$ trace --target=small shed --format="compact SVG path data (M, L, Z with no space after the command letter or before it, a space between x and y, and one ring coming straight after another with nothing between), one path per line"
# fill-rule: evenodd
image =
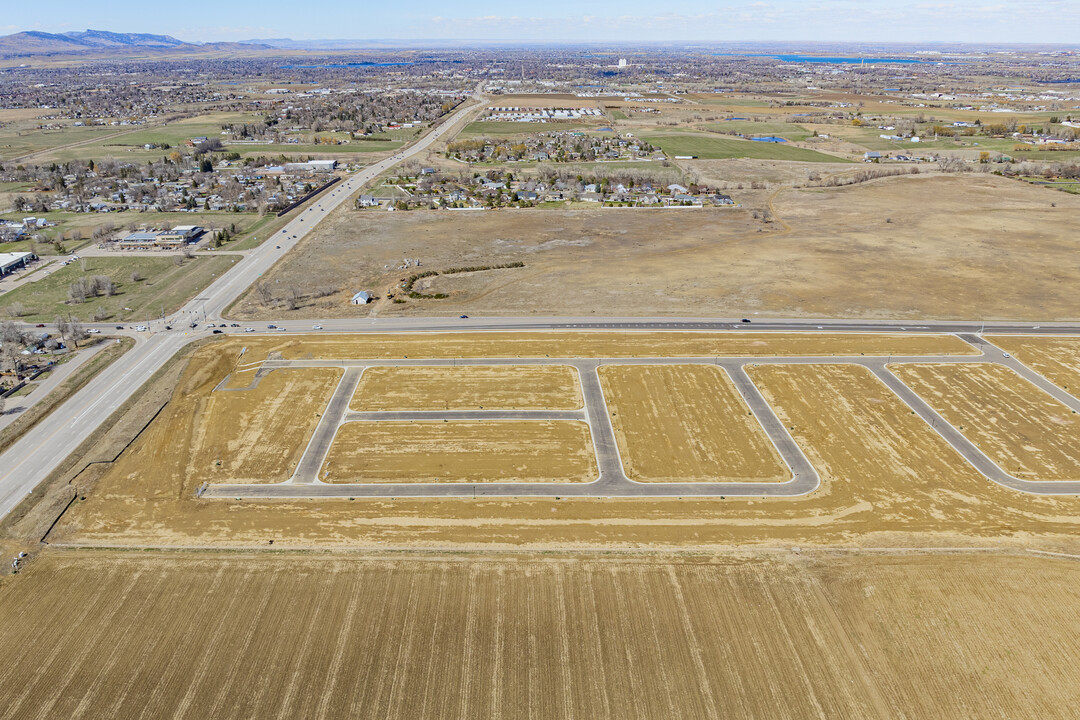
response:
M364 305L370 302L371 296L368 292L364 291L359 291L353 295L351 301L352 305Z

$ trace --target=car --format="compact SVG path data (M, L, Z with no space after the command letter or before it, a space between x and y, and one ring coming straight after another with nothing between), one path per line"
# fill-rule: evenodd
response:
M283 327L278 327L277 330L280 331L287 331L287 328Z
M213 331L212 329L212 334L222 334L223 331L219 329L214 329Z
M44 328L45 326L45 324L43 323L39 323L34 326L37 328Z
M215 323L208 323L206 327L210 328L214 328L217 327Z
M168 325L164 328L167 330L171 330L173 329L171 325Z
M281 249L281 247L282 246L278 245L277 244L276 249Z
M1005 358L1009 358L1011 357L1009 353L1002 353L1002 356Z
M243 330L246 332L254 332L254 328L250 327L248 327Z
M267 329L277 329L277 326L274 324L268 324L267 327Z
M117 330L122 330L125 328L121 325L118 325L114 327Z
M99 329L93 328L89 328L88 330L87 328L87 333L95 334L99 334L101 332Z
M743 323L751 323L751 320L747 318L744 318L740 321Z
M470 317L467 315L462 315L461 314L460 319L467 319Z
M322 330L323 328L321 325L317 324L316 324L312 326L313 331L314 330Z
M230 324L230 327L239 327L241 326L237 323L234 323Z
M136 326L135 330L138 331L143 332L148 330L147 326L139 325L140 326Z

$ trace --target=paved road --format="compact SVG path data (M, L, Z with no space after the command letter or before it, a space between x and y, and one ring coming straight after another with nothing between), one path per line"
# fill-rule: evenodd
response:
M37 386L27 395L10 398L6 401L5 411L0 414L0 430L14 422L23 414L44 399L51 392L94 356L110 344L108 342L101 342L96 345L78 350L67 362L54 366L46 379L33 381Z

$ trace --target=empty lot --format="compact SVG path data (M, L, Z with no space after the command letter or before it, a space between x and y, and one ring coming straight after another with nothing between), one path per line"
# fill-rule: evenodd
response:
M597 471L587 425L581 422L563 421L486 421L419 422L350 422L340 427L319 477L326 482L586 482L596 479Z
M786 481L791 475L760 425L722 369L705 365L659 366L603 366L600 375L626 474L632 480L650 482L712 482L735 481L775 482Z
M1080 394L1080 338L1073 337L1035 336L987 336L986 339L1015 356L1019 360L1060 387L1071 392L1075 395Z
M465 367L372 367L365 370L350 407L357 411L427 410L526 409L571 410L582 407L580 386L574 368L567 366L469 366Z
M1004 470L1015 477L1032 480L1074 480L1080 478L1080 416L1061 403L1009 369L998 365L979 363L962 367L943 364L915 364L890 366L893 372Z

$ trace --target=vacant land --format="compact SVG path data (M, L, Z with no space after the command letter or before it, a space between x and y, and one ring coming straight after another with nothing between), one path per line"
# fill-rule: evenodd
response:
M178 486L196 488L204 483L241 482L279 482L288 479L298 462L311 436L341 374L339 369L276 370L261 378L254 389L211 391L216 381L200 374L199 379L205 382L196 401L189 406L171 404L162 411L161 421L151 424L138 445L122 456L114 466L118 485L150 495L172 492Z
M1025 480L1080 480L1080 416L1008 368L995 364L981 363L972 365L918 364L890 366L893 371L946 419L1009 474Z
M760 142L702 133L670 132L672 133L645 133L640 136L643 140L659 147L669 156L693 156L703 159L747 158L807 162L824 162L829 163L844 162L844 158L839 158L812 150L789 145L785 143Z
M49 536L49 543L87 545L264 546L272 538L276 547L394 547L575 548L679 547L712 548L761 545L1010 546L1079 551L1080 498L1026 496L991 483L969 466L945 441L864 368L850 365L782 365L750 368L750 374L823 478L819 490L798 498L675 498L423 499L247 501L224 498L209 500L194 497L204 476L218 482L214 465L201 476L189 473L189 438L201 430L212 389L233 370L242 337L196 349L180 375L152 393L172 400L136 438L148 419L144 411L125 419L126 433L110 433L107 447L95 448L97 463L84 469L79 464L65 476L85 499L70 506ZM253 358L274 348L294 357L324 354L328 346L344 357L358 342L343 337L319 339L329 346L270 337L250 340ZM330 385L310 408L291 394L284 394L281 405L314 424ZM423 443L431 438L401 435L386 440L390 459L398 438ZM440 353L434 335L417 341L431 353ZM471 352L486 353L490 348L476 345ZM632 334L611 334L625 343ZM430 457L416 456L417 464L430 463ZM262 383L282 374L276 369ZM559 335L536 333L534 339Z
M788 189L771 200L763 193L730 191L744 207L689 210L616 209L524 211L367 213L340 207L265 276L278 301L264 306L253 292L243 296L231 312L241 318L423 315L572 316L853 317L889 319L956 318L1063 320L1080 318L1080 298L1071 290L1080 280L1080 261L1070 239L1080 233L1080 198L982 173L959 176L923 175L884 179L846 187ZM421 259L425 270L524 262L515 270L477 273L442 299L407 299L403 304L382 300L370 306L351 306L347 300L358 287L373 290L379 297L398 290L410 271L397 270L403 257ZM287 288L309 288L312 276L339 292L317 298L309 293L294 312L284 309ZM759 219L767 209L771 222Z
M615 331L583 332L478 332L415 334L312 335L262 336L225 339L219 347L232 357L246 346L245 362L250 365L274 353L286 359L365 359L532 358L724 357L821 356L974 355L979 353L972 346L953 335L865 333L825 334L809 333L637 332Z
M986 339L1008 352L1029 367L1060 387L1075 394L1080 394L1080 338L1073 337L991 336L987 335Z
M410 410L542 409L555 410L571 410L583 407L580 386L574 368L567 366L468 366L464 367L375 367L365 369L350 408L359 411Z
M58 316L71 315L84 321L97 320L121 321L154 318L174 312L231 267L237 256L217 255L183 259L178 256L92 257L77 261L0 296L0 312L18 303L23 309L22 322L52 322ZM116 291L111 295L105 292L88 296L81 302L71 301L71 286L81 279L103 276L111 280Z
M407 483L446 482L585 482L595 480L598 475L588 428L584 422L562 421L517 421L486 420L480 421L426 422L353 422L344 424L338 431L320 475L324 482Z
M647 482L750 482L780 482L790 479L790 474L769 439L725 372L720 368L700 365L652 366L603 366L600 375L626 474L632 480Z
M1080 653L1070 638L1080 632L1080 603L1072 589L1080 580L1080 565L1066 560L1011 556L845 556L816 559L780 555L602 559L528 556L514 559L180 554L46 551L22 574L0 584L0 717L283 717L432 718L493 717L665 719L675 717L778 718L878 718L1070 717L1080 697L1073 675Z

